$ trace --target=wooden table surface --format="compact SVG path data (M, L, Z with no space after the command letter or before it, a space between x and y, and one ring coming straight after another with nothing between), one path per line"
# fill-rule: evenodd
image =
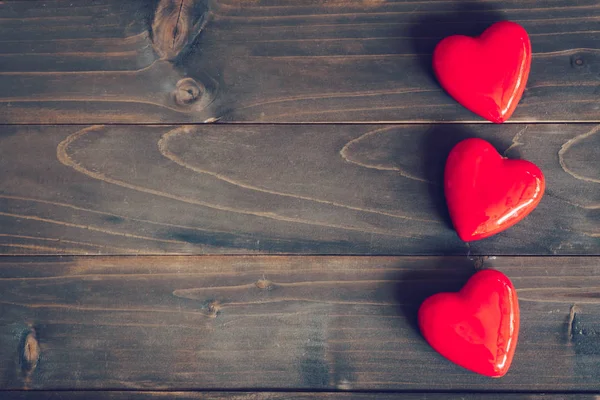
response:
M600 0L26 0L0 2L0 399L66 399L355 399L595 399L600 393ZM490 379L468 372L445 360L426 344L416 326L416 310L427 295L458 289L477 269L497 268L511 278L520 298L521 330L513 367L503 379ZM491 238L469 244L460 241L451 227L442 190L443 165L451 146L468 137L486 138L505 156L533 160L547 176L547 192L536 210L518 225ZM534 53L529 81L521 103L508 123L493 126L460 106L441 89L431 71L431 53L438 40L452 34L476 35L492 23L504 19L516 21L529 31Z

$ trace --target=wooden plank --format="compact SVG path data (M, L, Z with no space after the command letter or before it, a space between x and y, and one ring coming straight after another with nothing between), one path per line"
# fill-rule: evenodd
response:
M600 188L599 181L600 137L597 125L496 125L473 126L425 125L380 126L358 125L261 126L227 125L173 126L46 126L5 126L0 129L0 251L5 254L161 254L258 253L430 255L503 254L539 255L600 254ZM445 159L451 147L461 139L475 135L491 141L501 153L531 160L541 167L547 179L547 191L539 207L521 223L497 236L467 245L458 239L448 218L441 184Z
M465 257L372 257L206 256L202 257L2 257L0 261L0 389L124 389L154 390L207 389L372 390L463 391L597 391L600 366L599 317L600 257L501 257L471 261ZM457 290L479 266L498 268L510 277L518 291L521 311L521 332L512 368L503 379L491 379L468 372L443 359L426 344L416 328L416 312L421 302L432 293Z
M71 392L67 391L53 392L44 391L40 392L23 392L0 392L5 400L44 400L49 399L72 400L89 399L92 395L94 399L107 400L136 400L140 399L199 400L227 399L232 400L280 400L330 399L353 400L375 399L388 400L394 399L411 400L444 400L449 399L474 400L479 399L490 400L593 400L598 397L592 394L548 394L500 393L496 394L440 393L426 393L421 394L413 393L356 393L334 392L327 393L319 392L177 392L104 392L100 391L88 392Z
M177 9L169 9L163 19L152 19L155 2L107 0L61 0L53 1L2 1L0 10L0 123L104 123L201 122L216 117L225 121L282 122L483 121L448 98L436 83L430 68L430 55L438 40L450 34L478 34L496 20L507 19L519 22L530 32L534 54L528 88L512 121L600 121L600 110L597 105L599 67L597 45L600 38L600 4L599 0L466 1L259 0L255 1L221 0L184 0L183 14L189 19L184 36L173 24ZM177 56L168 51L169 44L182 52ZM164 59L158 57L152 46L160 49ZM171 42L167 34L178 33ZM151 27L156 31L152 43Z

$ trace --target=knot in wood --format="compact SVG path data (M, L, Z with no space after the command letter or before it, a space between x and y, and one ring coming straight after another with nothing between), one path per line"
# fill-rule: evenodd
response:
M200 84L191 78L183 78L177 82L176 87L174 93L174 99L175 103L181 106L186 106L195 103L198 99L202 97L205 91L204 86Z
M154 49L160 58L172 61L187 50L205 26L207 19L208 9L206 0L160 0L156 8L151 30Z
M221 309L221 305L219 301L215 300L213 301L211 301L208 305L209 316L212 318L215 318L219 313Z
M579 55L573 55L571 58L571 65L576 68L578 67L582 67L585 63L584 59Z
M259 279L255 284L256 287L262 290L267 290L271 289L272 286L272 282L266 279Z
M40 355L40 349L39 344L36 337L35 330L31 330L26 336L23 342L22 357L22 368L24 372L28 375L32 373L35 369L38 363Z

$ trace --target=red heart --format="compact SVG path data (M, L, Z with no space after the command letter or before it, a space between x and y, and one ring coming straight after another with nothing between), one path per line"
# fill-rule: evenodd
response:
M482 239L503 231L525 218L539 203L543 195L545 187L545 179L540 169L531 162L523 160L510 160L501 156L491 144L481 139L474 138L462 141L451 150L446 163L444 189L450 215L459 237L466 242Z
M469 110L495 123L502 123L512 115L524 91L530 70L531 56L531 47L528 35L524 28L514 22L504 21L492 25L480 36L475 38L459 35L447 37L437 45L433 55L433 69L441 85L452 97Z
M432 296L425 300L419 309L418 318L420 330L427 341L436 351L451 361L473 372L492 377L500 377L506 374L512 361L517 342L519 327L519 309L516 291L509 279L497 270L484 270L475 274L458 293L440 293Z

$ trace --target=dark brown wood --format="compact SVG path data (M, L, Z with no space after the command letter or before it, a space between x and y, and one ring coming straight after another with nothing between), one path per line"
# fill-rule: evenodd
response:
M593 400L598 398L593 394L526 394L522 393L502 394L495 394L435 393L420 394L412 393L353 393L337 392L333 393L311 392L96 392L67 392L63 391L57 392L0 392L4 400L45 400L49 399L72 400L85 400L92 398L102 400L138 400L142 399L195 400L215 400L219 399L238 400L283 400L330 399L353 400L378 399L385 400L399 399L404 400L448 400L452 399L473 400Z
M207 1L193 0L133 1L107 0L59 0L55 1L2 1L0 12L0 123L100 123L201 122L209 120L260 122L437 121L482 121L445 95L431 74L430 55L438 40L450 34L478 34L495 20L508 19L521 23L530 33L534 52L531 74L525 96L511 121L529 122L550 121L600 121L598 98L600 7L598 0L480 1L387 1L337 0L324 2L311 0Z
M0 399L82 399L369 399L593 399L600 390L600 256L600 229L600 132L599 83L600 0L383 1L379 0L56 0L48 1L0 1L0 229L0 271ZM465 371L441 358L422 340L414 321L419 304L431 293L458 289L475 270L489 266L506 272L518 289L522 313L521 334L513 367L506 377L494 381ZM449 221L441 188L443 165L449 149L461 139L475 136L489 140L506 156L533 160L547 175L547 192L539 207L522 223L495 237L468 245L457 239ZM531 35L534 55L528 87L512 121L523 124L487 125L446 96L432 76L430 55L438 40L453 33L475 35L501 18L520 22ZM409 122L403 125L267 125L271 123ZM259 256L259 254L399 255L404 257L298 256ZM180 125L214 121L255 124ZM247 254L197 257L193 254ZM565 125L538 122L589 122Z
M202 257L2 257L0 261L0 389L134 389L159 390L208 389L281 389L463 391L597 391L600 366L600 300L600 257L502 257L472 260L465 257L307 257L206 256ZM415 325L417 308L427 296L440 291L458 290L476 268L497 267L512 279L520 298L521 330L513 367L503 379L490 379L468 372L443 359L424 342ZM34 371L24 367L22 355L31 332L35 331L39 360Z
M578 125L480 125L474 126L436 125L375 126L369 125L246 126L240 125L160 126L56 126L42 127L6 126L0 129L0 252L7 254L166 254L257 253L476 255L513 254L559 255L600 253L600 152L599 126L582 124ZM458 239L448 218L441 184L445 159L451 147L460 140L472 136L484 137L509 157L528 159L540 166L547 178L547 192L538 208L518 225L492 238L466 245Z

